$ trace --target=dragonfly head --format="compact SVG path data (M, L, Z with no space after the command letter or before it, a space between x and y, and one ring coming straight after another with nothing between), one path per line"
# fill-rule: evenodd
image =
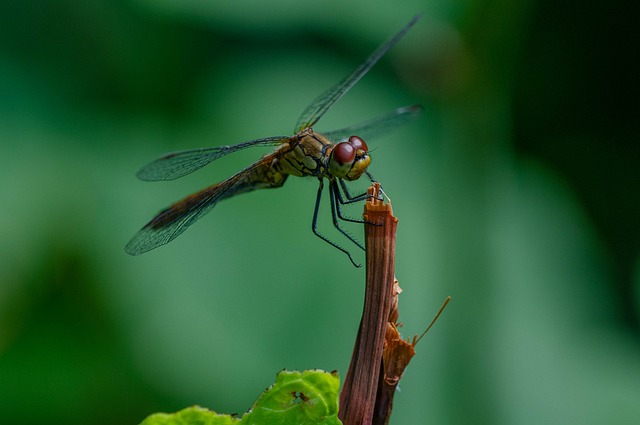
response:
M365 172L371 161L366 143L359 136L352 136L345 142L341 142L335 145L331 153L329 160L329 170L332 175L339 178L343 178L347 180L356 180Z

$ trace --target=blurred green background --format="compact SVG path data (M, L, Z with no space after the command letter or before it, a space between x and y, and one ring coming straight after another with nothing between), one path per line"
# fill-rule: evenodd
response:
M227 413L245 411L281 369L321 368L346 373L362 307L364 273L309 231L317 182L292 177L282 189L252 193L224 202L170 245L136 258L124 254L124 243L161 208L242 168L265 152L254 149L225 158L197 173L174 182L146 183L135 179L137 168L166 151L229 144L271 135L289 134L297 117L310 101L357 66L372 50L419 11L425 15L415 28L316 126L318 130L342 127L412 102L426 105L423 117L398 132L366 141L373 150L371 172L383 182L399 219L396 273L401 284L400 313L405 337L423 331L447 294L454 298L437 325L422 342L399 387L392 424L630 424L640 418L640 162L637 75L637 22L628 9L632 2L474 1L231 2L170 0L5 2L0 6L0 424L135 424L154 411L173 411L195 403ZM332 235L325 204L322 228Z

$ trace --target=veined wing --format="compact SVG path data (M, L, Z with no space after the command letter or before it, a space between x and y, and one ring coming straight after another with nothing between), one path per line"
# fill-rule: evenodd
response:
M148 181L173 180L185 176L226 155L249 147L258 146L278 146L290 138L286 136L276 136L257 139L233 145L210 148L204 148L180 151L167 154L153 161L142 168L137 174L140 179Z
M421 114L424 108L420 105L411 105L395 109L388 113L372 119L344 128L327 132L320 133L335 143L346 141L351 135L356 135L362 138L366 141L369 137L376 136L392 131L398 127L407 123Z
M396 34L390 38L370 55L367 59L350 74L336 85L332 87L317 98L306 108L297 121L294 131L296 134L307 127L311 127L345 94L378 62L381 57L397 43L416 22L420 19L421 15L415 15L409 23Z
M279 175L267 177L270 165L278 153L276 152L264 157L228 179L204 189L172 205L158 214L137 233L133 237L125 247L125 251L132 255L139 255L168 243L184 232L193 223L206 214L221 200L232 196L236 194L263 187L277 187L283 184L287 176Z

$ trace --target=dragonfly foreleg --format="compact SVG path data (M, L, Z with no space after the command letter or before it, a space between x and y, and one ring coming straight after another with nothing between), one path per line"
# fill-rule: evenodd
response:
M345 184L341 179L340 181L343 191L345 191L345 197L347 197L347 200L344 199L336 182L336 180L330 181L330 191L332 198L332 207L335 211L334 217L337 213L337 217L344 221L352 222L357 223L365 223L365 221L361 219L355 219L348 217L343 216L342 213L341 205L351 204L352 203L362 201L371 197L366 193L365 193L356 197L350 197Z
M364 220L359 220L343 217L340 208L340 203L338 202L339 196L339 190L335 182L336 181L331 181L329 186L330 190L332 216L334 227L339 231L346 237L356 245L363 250L365 250L364 246L353 237L346 231L339 226L338 218L345 221L360 223L364 223Z
M380 191L379 195L378 200L383 200L384 197L383 196L384 191L382 185L378 180L373 177L371 173L368 170L364 172L366 173L366 174L370 180L371 183L378 183L380 186Z
M379 187L379 191L378 193L377 200L385 202L384 201L385 197L390 203L390 199L384 190L381 183L375 179L374 178L367 170L366 173L368 177L369 177L372 183L378 183Z
M367 192L357 195L353 196L351 195L345 182L343 179L338 179L346 200L342 196L342 195L338 190L339 202L343 205L358 202L367 199L371 197Z
M312 230L315 235L321 239L347 255L349 259L355 267L361 267L361 264L357 264L352 257L350 252L324 236L318 232L317 227L317 223L318 213L322 195L323 187L323 180L319 178L319 185L316 200L313 216L312 225ZM332 206L333 204L333 198L332 200Z
M373 225L379 225L381 224L365 221L367 220L349 218L342 215L341 207L339 206L365 200L370 198L373 196L366 193L354 197L350 197L346 184L341 178L339 181L342 189L345 193L346 200L343 198L339 188L335 181L331 181L332 196L334 196L336 201L336 210L338 218L342 220L357 223L363 223Z

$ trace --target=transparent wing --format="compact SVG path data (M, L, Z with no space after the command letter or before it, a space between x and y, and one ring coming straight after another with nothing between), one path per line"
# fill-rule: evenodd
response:
M205 148L181 151L170 153L163 156L153 161L142 168L136 175L141 179L147 181L172 180L185 176L226 155L249 147L258 146L277 146L290 139L286 136L275 136L266 138L257 139L233 145L210 148Z
M349 75L336 85L332 87L317 98L306 108L297 121L294 131L296 134L300 131L315 124L333 105L357 83L385 53L393 47L420 18L420 15L415 15L409 23L396 34L390 38L376 50L359 66Z
M424 108L420 105L411 105L395 109L395 110L388 113L372 119L341 129L320 133L335 143L346 141L351 135L357 135L366 141L370 137L380 135L391 131L409 122L419 116L422 112Z
M273 153L256 162L228 179L204 189L172 205L158 214L138 232L134 236L125 247L125 251L132 255L139 255L168 243L184 232L193 223L206 214L221 200L232 196L237 193L263 187L275 187L284 183L284 179L277 182L261 181L262 171L268 168L277 153Z

